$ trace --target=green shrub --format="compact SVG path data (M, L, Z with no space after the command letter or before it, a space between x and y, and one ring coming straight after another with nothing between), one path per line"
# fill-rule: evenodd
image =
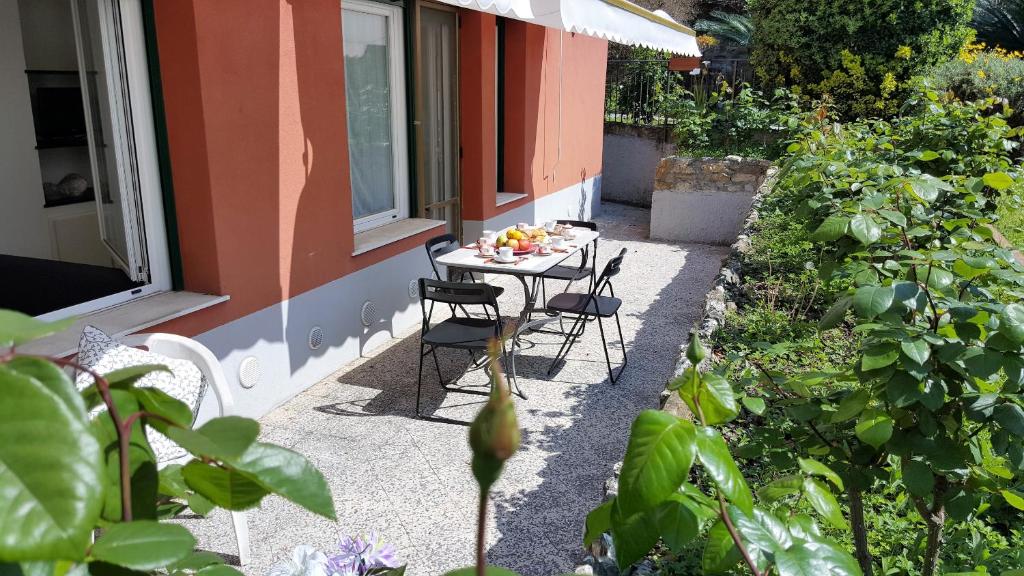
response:
M699 87L693 92L683 91L672 100L670 113L674 121L676 138L681 152L694 156L722 156L730 154L761 158L776 158L782 153L781 144L795 122L790 123L796 108L795 98L785 89L776 89L769 98L763 92L744 83L735 88L723 82L713 89Z
M845 118L893 115L906 94L905 85L913 75L930 66L952 59L973 33L969 26L974 0L881 0L869 3L828 0L751 0L750 8L754 24L754 38L751 62L760 81L767 87L789 86L803 95L815 99L830 96L837 111Z

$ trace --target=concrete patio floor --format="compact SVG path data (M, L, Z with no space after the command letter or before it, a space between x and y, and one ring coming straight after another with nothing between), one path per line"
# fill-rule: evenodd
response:
M526 339L533 344L518 357L519 383L529 400L514 398L522 433L522 448L509 462L495 489L488 519L488 562L531 576L547 576L571 571L583 557L581 541L585 515L601 501L603 484L623 455L630 425L639 410L655 407L667 378L671 376L683 338L702 311L703 298L728 251L728 247L656 243L647 239L649 211L606 203L600 223L599 267L623 247L628 249L621 275L614 280L616 294L623 298L622 323L631 363L616 385L609 384L598 331L589 327L558 372L549 378L545 372L561 341L557 335L531 334ZM339 519L336 525L273 496L248 515L254 561L243 571L259 576L298 544L309 543L331 555L339 534L375 531L396 546L409 575L436 575L473 562L477 489L470 472L467 427L414 419L418 345L418 327L357 362L349 364L262 419L262 439L302 452L324 473L332 490ZM470 422L485 396L443 392L431 364L424 368L424 412ZM234 557L236 550L228 516L221 511L206 519L187 521L203 548ZM522 308L522 289L518 281L505 277L493 282L507 288L499 303L505 316ZM441 351L442 369L447 379L465 369L469 356L458 351ZM459 386L486 388L486 374L474 370L459 380ZM615 344L613 363L622 351Z

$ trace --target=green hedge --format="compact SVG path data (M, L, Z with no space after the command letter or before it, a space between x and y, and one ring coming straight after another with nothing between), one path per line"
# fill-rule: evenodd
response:
M928 67L954 58L974 33L969 27L974 0L919 0L908 2L899 0L855 1L815 0L751 0L750 7L755 27L751 60L760 81L767 87L789 86L812 98L830 96L837 111L846 118L893 115L906 95L904 88L912 76Z

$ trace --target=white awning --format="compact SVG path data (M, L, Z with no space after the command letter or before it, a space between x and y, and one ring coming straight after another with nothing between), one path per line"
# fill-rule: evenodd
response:
M533 21L534 15L530 0L439 0L442 2L454 6L461 7L477 11L484 12L526 21Z
M674 21L662 11L652 12L624 0L532 0L533 18L526 21L544 26L596 37L619 43L667 51L683 56L702 56L696 41L696 33L691 29Z

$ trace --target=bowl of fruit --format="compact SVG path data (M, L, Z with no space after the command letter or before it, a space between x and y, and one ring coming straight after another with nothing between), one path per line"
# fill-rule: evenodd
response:
M512 248L515 255L524 255L532 253L536 250L538 245L547 241L547 232L542 228L536 228L518 229L513 227L500 232L497 238L495 244L497 248L507 246Z

